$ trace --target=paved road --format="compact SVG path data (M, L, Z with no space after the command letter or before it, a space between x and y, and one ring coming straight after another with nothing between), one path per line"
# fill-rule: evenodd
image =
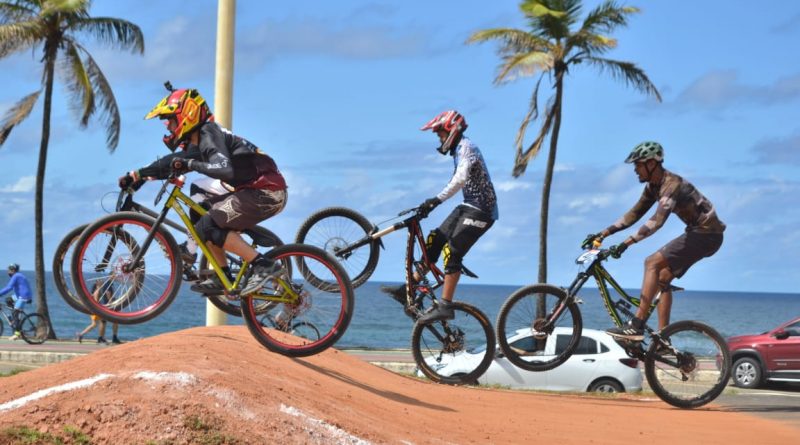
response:
M755 390L742 389L731 386L714 402L721 410L744 413L787 423L800 431L800 383L772 383L763 388ZM29 369L66 360L72 357L85 354L103 348L112 347L89 342L79 343L75 341L51 341L39 346L29 345L21 341L12 342L5 339L0 339L0 374L8 373L11 369ZM411 372L415 367L409 351L399 351L345 350L365 361L397 371Z

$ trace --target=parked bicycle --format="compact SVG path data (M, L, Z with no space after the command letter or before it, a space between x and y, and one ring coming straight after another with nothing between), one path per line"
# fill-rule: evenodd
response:
M56 249L53 260L52 268L55 285L65 302L74 309L85 314L90 314L73 288L70 269L72 255L76 243L88 224L84 224L74 228L64 236ZM251 245L269 249L283 245L279 237L268 229L261 226L256 226L241 233L250 239ZM134 190L130 189L124 189L119 192L114 212L131 211L157 218L160 214L133 200ZM195 281L204 279L213 275L214 271L209 267L206 258L201 256L198 267L183 263L183 281ZM229 315L236 316L242 316L239 301L226 298L222 293L205 295L215 307ZM165 218L163 223L186 237L189 233L184 226L172 220ZM230 267L237 273L242 263L234 255L227 254ZM268 307L263 304L256 308L258 313L263 313Z
M595 279L604 305L614 323L619 326L632 317L640 302L638 298L630 297L613 278L601 263L611 255L609 251L597 245L583 245L585 251L575 261L584 267L567 289L547 284L536 284L521 288L508 297L500 309L497 321L498 344L508 359L517 366L528 371L545 371L556 367L565 362L573 353L578 345L582 330L582 317L578 305L582 302L578 294L585 283L591 278ZM658 332L645 325L645 342L618 340L630 356L643 361L646 379L654 393L667 403L680 408L696 408L713 401L724 389L729 379L731 368L730 355L724 338L712 327L698 321L676 321ZM511 346L507 340L520 331L532 332L531 344ZM543 349L548 337L554 334L555 328L561 328L555 343L559 346L554 350ZM649 309L648 315L653 312L660 299L659 293ZM614 301L609 291L609 284L621 298ZM683 290L673 286L674 291Z
M348 208L334 207L320 210L309 217L299 229L295 242L314 245L322 248L340 261L352 277L354 287L359 286L368 280L377 265L382 237L397 230L408 229L405 264L407 300L399 302L404 305L406 314L415 322L411 335L411 349L415 362L424 375L436 382L450 384L474 384L490 365L494 357L495 345L494 331L487 317L476 307L460 301L453 302L455 319L424 323L416 322L426 309L438 304L435 292L444 282L444 273L426 256L426 246L420 222L423 217L417 207L399 212L397 218L408 216L389 227L380 230L359 213ZM459 362L464 363L461 367L450 365L447 369L460 369L458 373L445 375L438 372L447 365ZM463 273L474 278L478 277L464 267ZM412 278L416 270L421 278L418 282ZM465 358L477 356L481 359L473 361Z
M169 187L173 186L159 214L155 217L139 212L123 211L107 215L88 225L76 242L71 262L71 276L75 292L86 309L104 319L124 324L133 324L148 321L163 312L175 298L182 280L183 266L176 241L166 227L166 217L170 209L175 211L186 229L195 240L200 239L183 205L202 215L207 211L182 192L183 178L173 174L163 184L153 204L157 206ZM271 277L261 289L251 294L241 295L240 290L249 277L250 269L247 262L240 259L231 268L235 278L230 281L204 243L198 243L208 264L224 287L224 297L230 302L238 302L246 325L253 336L268 349L289 356L306 356L318 353L334 344L345 332L352 316L353 296L352 287L346 272L336 260L318 247L299 244L280 245L264 253L280 265L282 270ZM258 320L263 313L280 304L287 304L301 309L293 315L294 320L311 322L320 332L319 338L312 339L288 335L282 331L266 327ZM112 284L113 296L102 303L93 297L90 291L97 280L103 285ZM297 271L293 271L292 260L297 264Z
M49 336L50 332L50 324L48 319L43 315L35 312L29 313L22 311L18 316L19 323L18 330L23 340L30 344L41 344L45 342ZM14 326L13 319L14 306L10 296L5 305L0 305L0 313L2 317L0 320L0 336L3 336L4 326L3 319L7 323L12 331Z

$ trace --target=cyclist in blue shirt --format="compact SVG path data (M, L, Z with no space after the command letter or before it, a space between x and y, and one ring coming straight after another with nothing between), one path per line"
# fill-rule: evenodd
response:
M14 290L15 297L8 297L6 301L9 307L13 308L12 318L11 320L14 333L8 340L16 340L22 337L19 331L20 316L23 312L23 307L32 301L32 294L31 289L26 277L19 271L20 265L13 263L8 266L8 274L11 278L6 286L0 290L0 297Z

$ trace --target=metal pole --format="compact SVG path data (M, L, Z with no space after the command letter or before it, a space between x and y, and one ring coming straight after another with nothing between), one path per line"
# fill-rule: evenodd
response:
M228 129L232 129L232 107L234 51L235 17L235 0L218 0L218 11L216 59L214 113L216 122ZM226 325L227 320L226 314L218 309L207 301L206 314L206 326Z

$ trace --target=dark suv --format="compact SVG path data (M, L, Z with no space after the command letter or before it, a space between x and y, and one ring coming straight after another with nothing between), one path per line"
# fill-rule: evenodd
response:
M800 382L800 316L781 325L770 331L756 335L735 336L727 340L733 363L732 377L735 385L744 388L756 388L766 381L781 381Z

